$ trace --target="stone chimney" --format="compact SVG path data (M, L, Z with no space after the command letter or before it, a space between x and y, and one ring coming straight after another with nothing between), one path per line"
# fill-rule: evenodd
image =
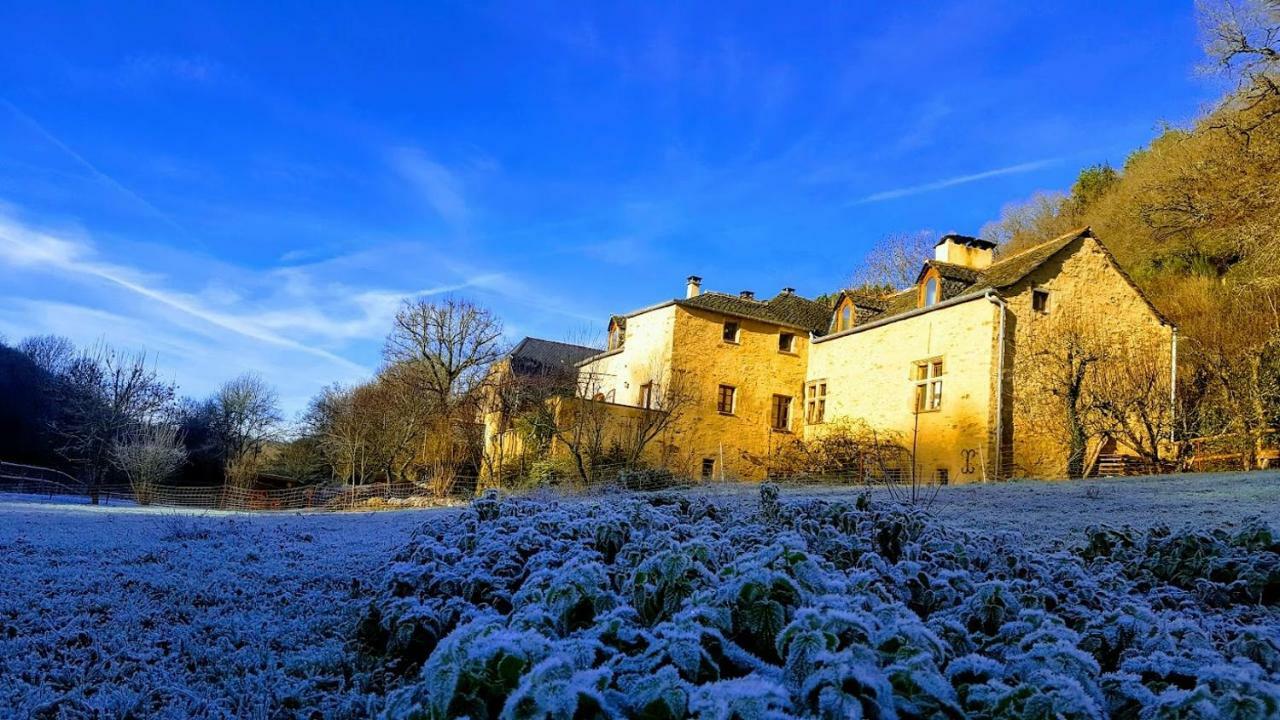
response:
M740 298L748 300L754 300L755 296L754 292L749 290L740 291Z
M978 238L954 234L949 234L942 237L935 247L935 260L962 266L976 270L984 270L992 264L995 243Z
M687 278L686 293L686 299L695 297L699 295L701 291L701 286L702 278L692 275Z

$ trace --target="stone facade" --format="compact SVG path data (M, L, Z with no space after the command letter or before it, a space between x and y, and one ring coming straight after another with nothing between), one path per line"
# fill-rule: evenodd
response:
M1175 329L1161 317L1132 282L1120 270L1103 244L1091 235L1076 240L1002 292L1008 307L1009 322L1005 386L1006 433L1004 461L1007 475L1050 478L1066 477L1066 448L1057 427L1047 427L1042 413L1036 412L1033 394L1042 390L1035 376L1045 371L1036 355L1061 331L1055 324L1066 322L1086 335L1086 343L1095 343L1118 355L1149 353L1166 362L1164 372L1168 373ZM1045 293L1046 308L1038 311L1033 305L1033 293ZM1091 443L1086 456L1094 458L1100 448Z
M615 348L578 363L578 391L616 408L620 423L632 415L626 408L652 407L668 384L680 383L688 396L668 428L645 449L644 458L682 474L745 479L763 479L769 459L781 444L797 439L820 440L845 420L862 423L905 447L909 459L899 475L953 483L1021 476L1057 477L1065 473L1061 435L1050 432L1060 420L1027 412L1042 391L1033 381L1045 355L1033 349L1054 343L1049 329L1065 318L1081 318L1130 352L1154 353L1168 372L1171 337L1175 332L1120 269L1103 244L1086 229L1047 242L1015 256L993 259L991 242L951 235L940 241L936 257L923 262L917 286L881 298L841 294L832 306L805 300L787 289L769 301L702 291L700 278L690 278L686 296L614 318L610 327ZM817 394L824 403L821 417L814 417L806 402Z
M773 444L804 429L793 409L798 406L809 346L809 334L800 329L668 303L627 316L624 347L602 354L580 365L580 382L592 395L617 404L642 405L646 385L652 384L654 402L668 382L682 384L683 406L667 431L646 449L646 459L660 460L678 472L697 475L708 473L715 477L762 478L764 469L757 459L769 456ZM772 415L775 396L791 398L792 416L786 428L773 428ZM720 412L721 385L733 389L730 412ZM725 341L725 322L737 323L736 341ZM791 335L791 350L780 350L780 334Z
M822 421L806 424L807 437L820 437L833 425L844 419L861 420L877 430L894 435L902 446L914 451L916 476L955 482L989 479L995 476L993 379L997 360L995 352L1000 308L981 294L965 301L879 324L870 324L814 341L806 377L807 385L827 387ZM917 411L916 392L922 386L927 394L941 388L941 399L937 406ZM927 362L931 375L921 378L915 372ZM943 365L941 374L931 374L938 361Z

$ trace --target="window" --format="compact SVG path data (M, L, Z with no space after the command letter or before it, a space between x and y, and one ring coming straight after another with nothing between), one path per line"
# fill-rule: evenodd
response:
M926 283L924 293L924 306L928 307L937 303L938 299L938 288L939 286L937 278L930 278Z
M640 406L647 409L652 407L653 397L653 382L647 382L640 387Z
M735 321L725 321L723 327L723 341L730 343L738 343L740 331L739 323Z
M855 316L855 311L852 301L846 299L841 305L836 317L835 328L836 333L847 330L853 327Z
M611 350L619 349L623 346L625 338L625 330L621 327L613 324L610 328L608 340L608 349Z
M827 388L827 381L816 381L808 384L806 388L806 421L810 424L819 424L825 422L825 415Z
M949 482L949 469L945 468L937 468L935 475L935 479L938 485L947 485Z
M735 387L726 385L720 385L718 394L717 407L718 412L725 414L733 414L735 407Z
M1032 309L1038 313L1048 313L1049 294L1049 290L1039 289L1033 289L1032 294Z
M772 428L777 431L789 431L792 398L788 396L778 395L774 395L772 407Z
M701 466L701 477L704 479L709 479L714 476L715 462L715 458L703 458Z
M778 346L780 352L790 353L794 351L795 339L795 335L791 333L780 333L779 336Z
M940 410L942 401L944 364L941 358L916 362L913 366L911 378L914 384L914 406L916 413Z

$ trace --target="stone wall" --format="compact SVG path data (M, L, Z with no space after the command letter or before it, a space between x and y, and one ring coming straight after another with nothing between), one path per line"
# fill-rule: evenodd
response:
M841 420L862 421L878 432L892 434L910 452L914 446L917 477L935 479L942 470L950 483L978 481L994 477L992 382L999 309L984 297L978 298L842 335L816 341L811 348L807 381L827 383L825 423L807 425L806 436L816 439ZM913 368L918 361L943 360L942 399L939 409L916 413Z
M1090 334L1090 341L1112 349L1116 358L1133 357L1139 353L1151 353L1162 363L1165 376L1171 362L1170 351L1171 327L1163 323L1138 291L1115 266L1107 253L1095 238L1087 237L1075 241L1004 293L1009 310L1008 356L1005 387L1007 475L1045 478L1066 477L1069 451L1063 432L1065 414L1053 415L1044 410L1050 403L1035 394L1043 392L1043 385L1037 381L1037 375L1045 372L1043 355L1063 344L1052 337L1068 322ZM1043 312L1033 309L1033 292L1038 289L1048 292L1047 310ZM1089 457L1095 457L1098 450L1096 442L1090 444Z
M693 411L684 414L671 440L678 469L700 474L704 460L713 460L713 475L746 479L763 479L766 459L777 443L789 440L804 429L799 409L809 348L808 332L767 323L719 315L711 312L680 307L676 313L674 367L685 374L694 390ZM791 417L788 429L780 431L772 428L773 396L791 397ZM720 384L735 388L735 402L732 414L722 414L716 409ZM723 341L724 321L739 322L739 339L736 344ZM794 334L792 352L779 351L779 333Z

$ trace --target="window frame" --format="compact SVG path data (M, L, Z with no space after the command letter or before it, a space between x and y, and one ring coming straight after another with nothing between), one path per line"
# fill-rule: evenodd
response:
M811 425L824 424L826 420L826 404L828 392L828 383L826 379L818 379L806 383L804 399L805 403L805 423Z
M912 384L912 408L914 414L918 414L941 411L945 392L945 382L947 365L942 355L912 362L909 378Z
M645 409L652 409L654 383L650 381L641 385L640 390L640 404L639 406Z
M611 322L608 331L607 350L610 351L621 349L625 343L625 329L619 324L615 322Z
M850 329L855 326L857 318L856 315L856 308L852 300L846 297L840 304L836 311L834 332L842 332Z
M1049 314L1050 308L1051 292L1047 288L1038 287L1032 288L1031 295L1031 311L1041 314Z
M936 268L930 267L920 280L918 294L918 307L922 308L933 307L943 301L942 295L943 291L941 275ZM928 298L929 288L932 283L934 290L934 297L931 303Z
M775 432L791 433L793 396L774 394L771 401L770 424L771 429Z
M736 403L737 399L736 390L736 386L724 384L719 384L717 396L717 412L723 415L731 416L736 414ZM727 392L729 410L724 410L725 404L726 392Z
M722 340L724 343L736 345L740 344L742 328L740 321L725 319L722 325ZM732 338L729 337L729 331L732 327Z
M714 478L716 460L713 458L703 458L701 464L700 477L703 479L710 479Z
M778 352L788 354L796 354L795 346L797 338L795 333L785 332L779 332ZM784 348L784 338L786 340Z

